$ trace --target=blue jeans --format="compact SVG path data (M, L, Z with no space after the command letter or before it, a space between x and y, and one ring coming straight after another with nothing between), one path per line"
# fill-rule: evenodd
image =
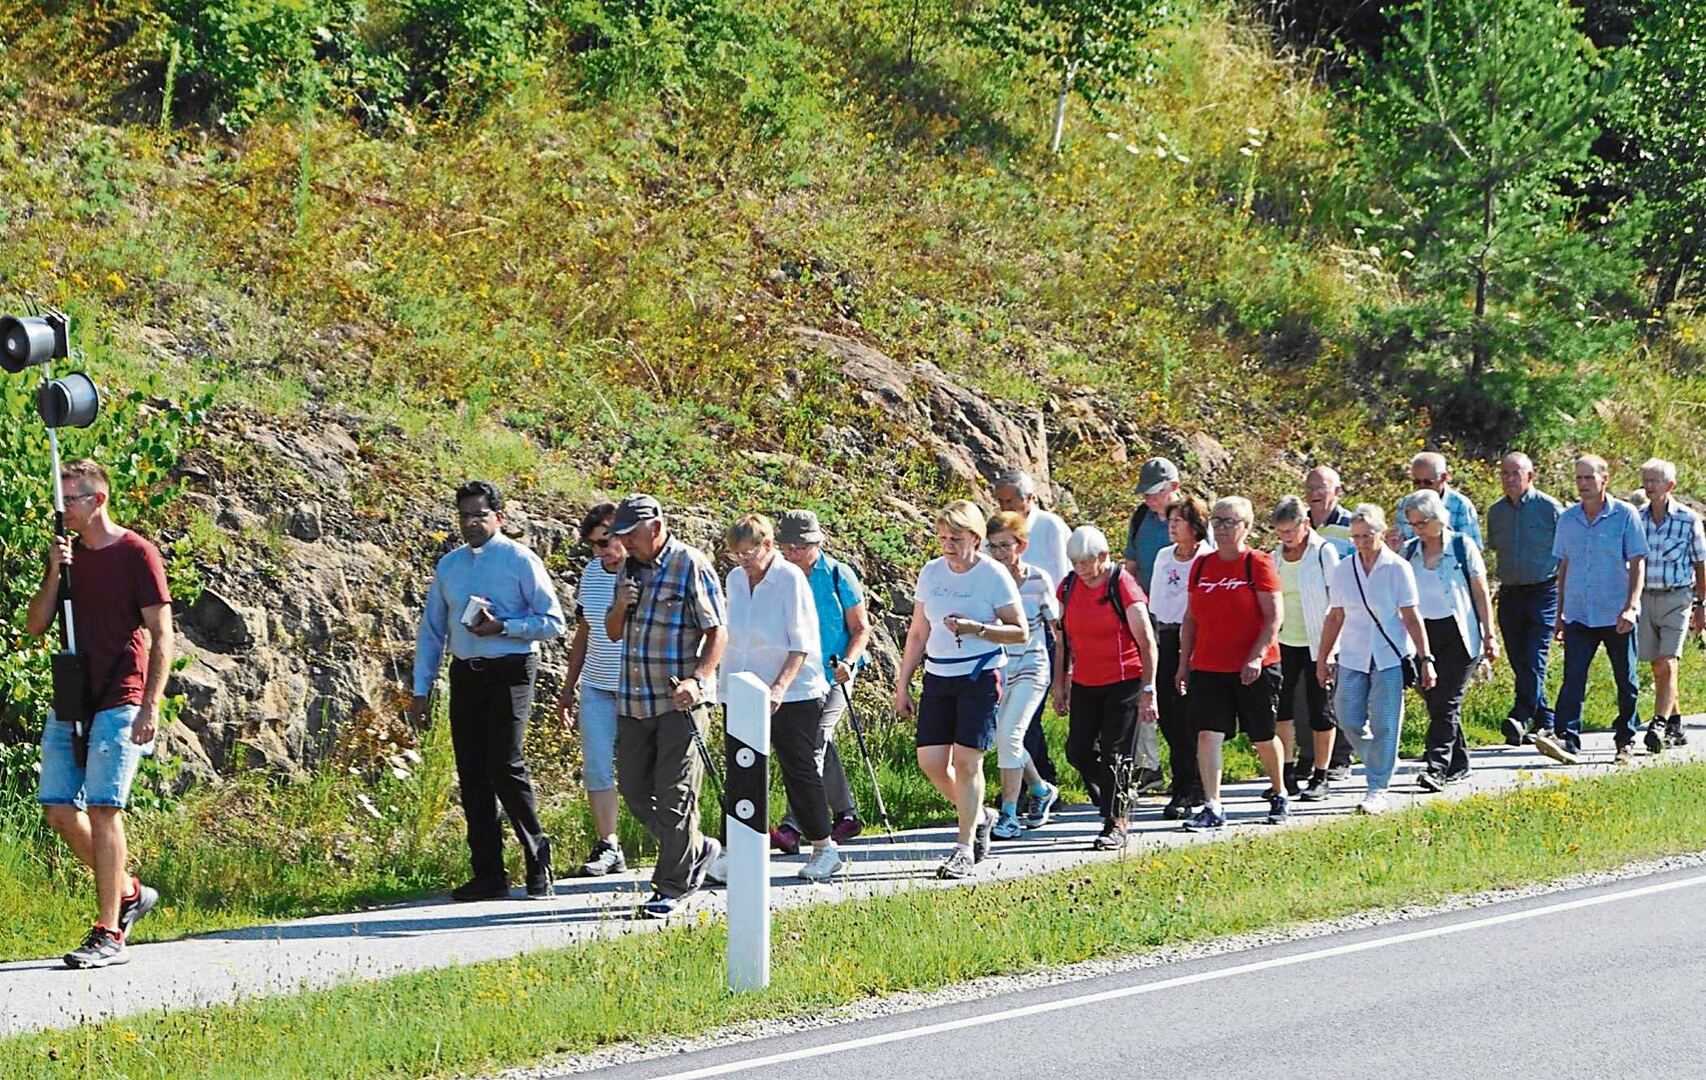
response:
M618 693L584 684L580 686L580 710L579 723L583 748L583 776L587 792L612 791L616 789L615 768L615 747L618 711Z
M1547 703L1545 686L1552 635L1557 615L1557 588L1556 581L1542 585L1529 586L1513 585L1500 588L1497 622L1514 675L1515 699L1508 716L1525 727L1550 728L1554 726L1554 713Z
M1564 674L1557 697L1556 730L1560 741L1572 751L1579 750L1582 711L1589 671L1595 653L1602 644L1611 663L1618 698L1618 713L1614 729L1615 746L1622 747L1633 742L1638 728L1635 632L1617 633L1615 626L1589 627L1573 621L1565 624L1564 649Z
M1396 768L1398 744L1403 721L1404 691L1401 665L1372 672L1362 672L1339 669L1335 701L1335 711L1341 731L1353 745L1364 764L1368 793L1372 795L1387 790Z
M42 756L38 802L44 805L69 805L84 811L88 806L127 808L133 782L143 755L152 751L153 743L142 746L131 742L132 724L141 711L138 705L121 705L97 712L92 719L86 767L78 767L73 753L71 723L59 722L50 709L41 742Z

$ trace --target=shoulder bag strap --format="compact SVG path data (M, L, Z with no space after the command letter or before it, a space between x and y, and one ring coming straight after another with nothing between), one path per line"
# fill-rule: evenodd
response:
M1361 579L1362 575L1359 555L1353 554L1352 559L1357 562L1353 567L1353 577L1363 604L1381 637L1394 652L1401 664L1405 656L1393 642L1368 603Z

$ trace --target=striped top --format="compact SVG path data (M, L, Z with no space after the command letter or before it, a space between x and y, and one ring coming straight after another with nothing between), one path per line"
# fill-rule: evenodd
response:
M1692 587L1695 577L1695 563L1706 562L1706 538L1703 534L1701 518L1693 511L1673 498L1667 499L1667 511L1662 521L1654 522L1651 505L1642 507L1639 513L1646 535L1648 550L1645 574L1645 588L1653 590Z
M578 622L584 622L588 627L586 652L579 680L579 685L614 693L619 692L623 643L609 639L604 626L605 615L612 605L619 576L608 571L598 559L594 558L588 564L579 583L575 613Z

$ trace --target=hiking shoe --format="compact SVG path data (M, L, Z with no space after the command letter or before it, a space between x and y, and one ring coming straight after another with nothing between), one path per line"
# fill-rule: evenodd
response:
M1100 834L1093 840L1092 845L1093 850L1105 850L1116 851L1121 850L1125 847L1127 838L1126 830L1114 822L1105 822Z
M974 863L980 863L988 856L993 828L997 815L992 808L982 808L977 826L975 827L972 850Z
M97 923L92 926L82 944L62 957L66 966L73 969L96 968L125 964L130 960L127 947L121 934Z
M1028 829L1034 829L1046 826L1051 819L1052 813L1060 798L1060 789L1054 784L1045 782L1046 791L1041 795L1032 795L1029 813L1021 815L1022 825Z
M848 813L837 818L832 827L830 839L837 844L844 843L863 834L863 823L856 813Z
M459 902L468 902L508 898L510 891L507 878L489 877L476 877L452 890L450 894L452 900Z
M141 883L139 879L132 877L134 895L121 900L118 918L119 932L127 938L136 922L153 910L158 902L159 896L156 890Z
M1182 828L1186 831L1198 832L1217 831L1226 827L1226 818L1223 812L1217 810L1205 804L1196 815L1185 822Z
M975 873L975 863L971 853L957 847L953 851L937 868L936 875L939 879L964 879Z
M1680 747L1688 745L1688 740L1683 728L1681 716L1673 716L1666 723L1665 739L1668 746L1675 747Z
M608 840L600 840L580 869L582 876L597 877L623 872L626 868L625 856L619 846L611 844Z
M786 822L769 830L772 845L786 855L798 855L803 835L798 829Z
M1518 748L1526 742L1524 728L1515 717L1507 715L1502 722L1501 728L1506 744Z
M1446 778L1430 770L1419 773L1416 778L1417 786L1423 790L1431 792L1438 792L1444 790L1446 783Z
M1297 797L1300 802L1315 802L1326 801L1329 796L1330 786L1327 772L1323 770L1314 770L1309 781L1299 793Z
M720 841L713 837L703 837L703 842L698 856L694 859L689 875L689 890L697 889L709 881L714 884L726 884L727 877L726 862Z
M1630 764L1633 760L1633 756L1632 745L1627 743L1616 746L1614 753L1613 766L1619 766Z
M1543 755L1561 764L1568 765L1575 765L1579 763L1579 755L1559 742L1550 730L1539 730L1532 735L1533 746Z
M543 899L555 896L555 877L551 857L551 850L549 838L542 838L539 856L532 868L526 873L526 895L531 899Z
M1175 795L1162 810L1161 817L1165 820L1180 820L1190 817L1201 804L1201 799L1189 794L1185 795Z
M1270 800L1270 809L1266 818L1267 823L1276 825L1283 824L1289 819L1289 801L1286 796L1276 794Z
M1658 718L1654 718L1649 724L1646 729L1643 740L1646 750L1651 754L1657 755L1663 752L1665 745L1660 729L1663 722Z
M1161 791L1166 785L1165 777L1159 769L1149 768L1140 768L1134 777L1133 786L1134 791L1139 795Z
M824 882L832 878L843 866L844 862L835 846L830 844L814 851L807 863L797 872L800 878L813 882Z
M991 832L992 839L1011 840L1019 838L1023 835L1024 830L1016 816L1003 812Z
M681 898L673 897L668 897L659 892L654 891L647 900L642 902L635 907L635 914L637 918L665 919L674 912L681 902Z
M1389 808L1387 796L1385 791L1368 793L1356 806L1356 813L1367 815L1378 815L1386 812Z

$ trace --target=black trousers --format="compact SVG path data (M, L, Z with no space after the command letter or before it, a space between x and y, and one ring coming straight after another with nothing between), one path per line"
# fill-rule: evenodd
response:
M1426 733L1424 759L1426 770L1441 777L1454 777L1468 772L1470 767L1465 738L1461 725L1461 708L1474 665L1468 653L1455 618L1425 620L1427 636L1435 656L1436 683L1432 689L1422 692L1429 716L1429 725Z
M773 711L771 719L772 748L781 770L788 805L797 816L802 835L809 840L821 840L829 836L832 827L819 761L825 745L825 734L822 724L825 698L816 698L804 701L784 702Z
M1043 724L1043 714L1048 705L1049 695L1045 693L1028 724L1024 739L1024 746L1041 778L1051 784L1057 783L1057 769L1050 756ZM1045 639L1049 669L1052 674L1057 644L1055 632L1045 627Z
M1075 683L1071 685L1069 728L1066 749L1067 759L1082 775L1088 793L1106 821L1114 820L1119 799L1117 767L1121 759L1133 753L1133 731L1137 718L1141 680L1130 679L1105 686L1086 686Z
M1189 726L1189 716L1185 701L1178 693L1175 684L1180 658L1180 630L1176 627L1159 627L1157 631L1157 669L1155 683L1161 733L1168 745L1171 774L1170 796L1181 800L1201 790L1201 782L1197 764L1196 739Z
M506 813L521 845L529 874L536 868L546 838L537 813L537 802L529 770L523 756L523 742L532 707L534 683L538 665L536 653L496 658L452 661L449 673L450 696L449 711L452 740L474 877L490 879L505 877L499 809Z

